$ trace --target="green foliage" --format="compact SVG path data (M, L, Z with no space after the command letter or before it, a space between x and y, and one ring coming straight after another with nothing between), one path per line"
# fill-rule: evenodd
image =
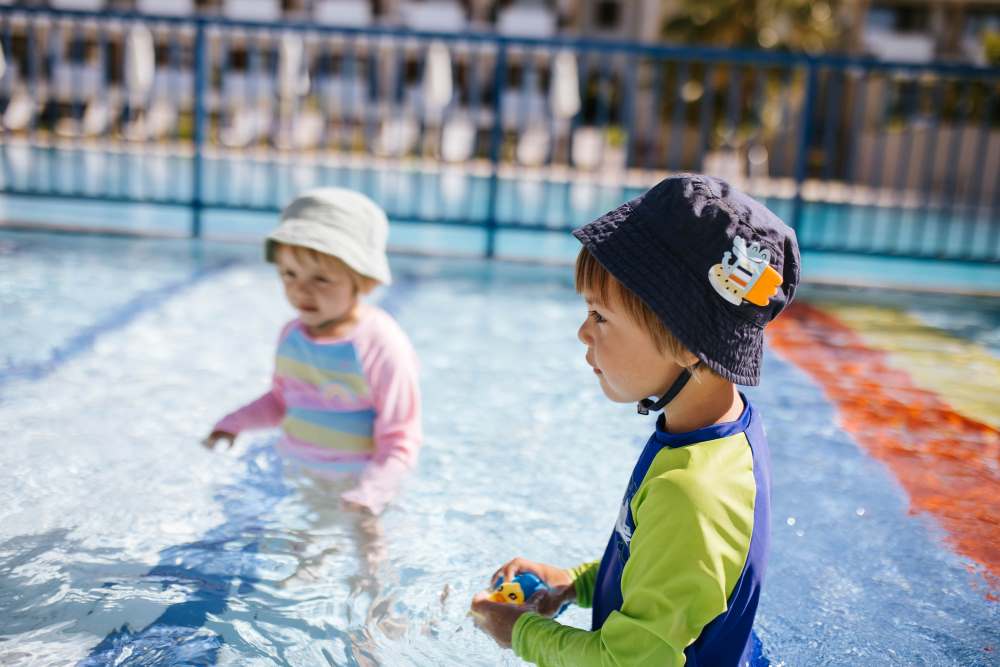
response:
M835 47L844 32L837 18L837 0L815 2L810 0L682 0L669 4L676 9L666 17L662 32L666 40L678 43L816 53L823 52Z
M1000 31L992 30L984 32L982 37L984 53L987 61L990 65L1000 65Z

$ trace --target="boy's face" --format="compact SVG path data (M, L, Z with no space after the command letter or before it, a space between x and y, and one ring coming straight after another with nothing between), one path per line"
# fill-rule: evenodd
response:
M356 288L348 270L340 261L318 262L296 254L283 245L278 247L275 260L288 302L298 311L301 321L311 330L319 330L326 324L340 322L351 315L358 302Z
M613 401L627 403L664 393L680 374L683 368L666 353L658 350L651 335L628 315L614 295L609 296L610 303L601 303L595 295L585 291L581 294L587 302L588 316L578 331L578 337L587 347L586 360L593 368L604 394Z

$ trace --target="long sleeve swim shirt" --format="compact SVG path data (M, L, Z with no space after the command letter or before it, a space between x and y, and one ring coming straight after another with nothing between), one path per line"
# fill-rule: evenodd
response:
M358 487L344 493L342 497L379 513L394 495L406 474L415 464L422 439L418 360L407 336L389 314L373 305L366 305L356 328L341 338L313 338L297 318L285 326L279 338L271 389L262 396L220 420L213 429L237 434L245 430L281 426L283 434L278 447L282 454L322 472L360 474Z
M523 659L544 666L650 665L731 666L747 664L751 650L751 632L765 570L770 538L770 479L768 446L760 421L747 399L739 420L678 435L664 431L662 417L634 467L612 535L601 560L587 563L571 570L579 605L592 607L591 631L569 627L534 613L523 614L514 625L512 648Z

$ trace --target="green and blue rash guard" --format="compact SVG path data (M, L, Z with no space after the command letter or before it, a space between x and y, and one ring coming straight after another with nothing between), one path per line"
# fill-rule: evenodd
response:
M634 468L618 518L602 559L572 569L578 604L593 607L592 631L583 631L533 613L523 614L514 626L513 649L520 658L545 666L634 665L744 665L750 656L750 638L769 549L770 499L769 453L762 422L743 395L744 410L738 420L678 435L664 431L662 415Z

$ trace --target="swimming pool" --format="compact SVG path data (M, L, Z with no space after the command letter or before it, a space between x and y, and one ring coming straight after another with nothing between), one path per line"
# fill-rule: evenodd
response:
M603 547L630 467L649 430L649 419L602 399L574 335L583 312L568 269L463 260L394 257L397 285L377 296L407 329L423 361L426 442L417 476L376 525L328 509L331 488L283 465L269 450L270 436L247 437L231 453L207 453L197 443L217 416L253 396L268 382L275 334L289 315L271 268L260 261L256 247L144 239L109 239L0 232L0 599L0 664L487 665L519 663L471 626L467 602L497 564L517 554L566 565L595 557ZM881 373L882 385L905 405L935 406L936 424L964 452L957 459L968 475L941 490L957 501L997 482L996 405L1000 307L995 301L804 290L802 307L770 340L762 386L749 392L764 414L774 459L773 552L756 629L771 664L989 665L1000 650L1000 607L991 559L1000 547L991 505L979 522L954 523L949 503L925 504L927 478L946 460L922 440L909 449L891 441L915 438L927 424L891 420L896 402L866 416L857 410L883 404L867 372ZM564 620L585 627L589 614L573 609ZM940 368L968 369L961 379L934 373Z

